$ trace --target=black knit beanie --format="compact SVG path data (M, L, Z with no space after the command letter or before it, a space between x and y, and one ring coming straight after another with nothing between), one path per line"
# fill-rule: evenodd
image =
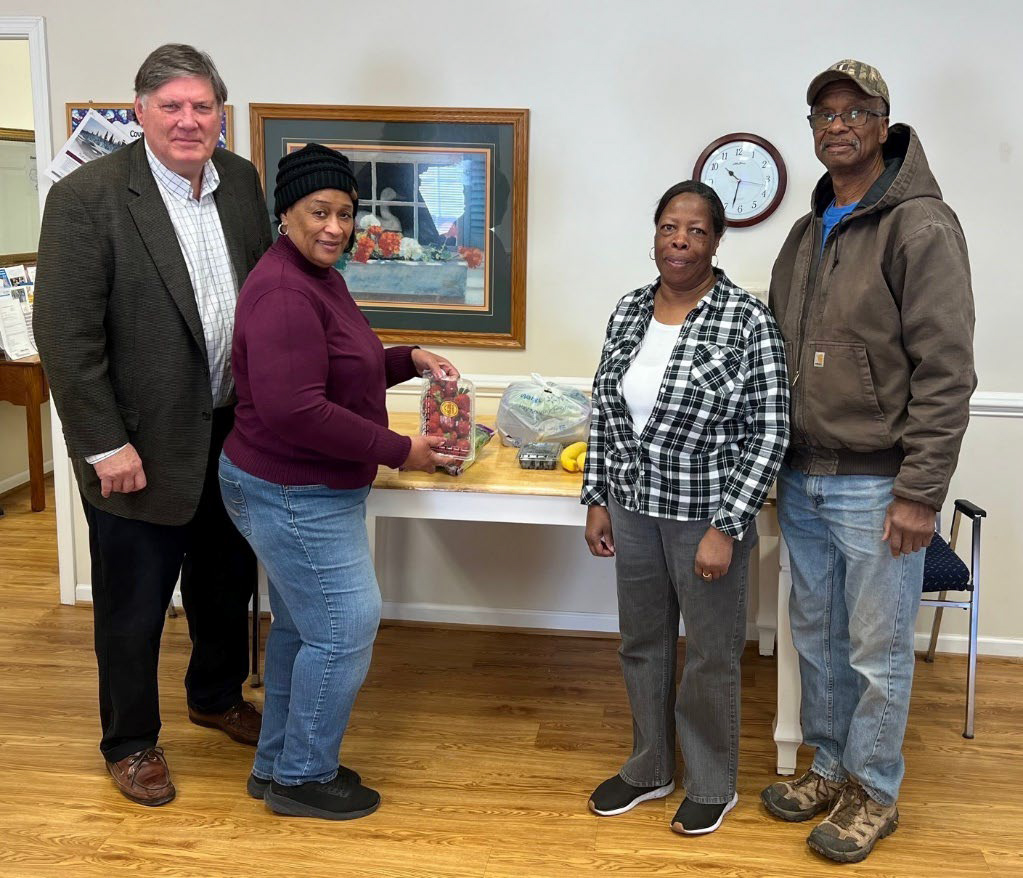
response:
M356 181L348 159L340 152L317 143L310 143L300 149L287 154L281 158L278 165L274 195L274 212L277 217L305 196L322 189L337 189L352 196L356 209L358 205Z

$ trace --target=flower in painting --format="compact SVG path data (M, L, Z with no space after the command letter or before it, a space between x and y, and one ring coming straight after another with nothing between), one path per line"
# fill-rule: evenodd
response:
M400 241L399 251L400 257L405 260L412 261L418 261L422 259L424 254L423 248L421 244L413 238L405 237Z
M393 231L384 231L379 235L378 246L383 258L393 258L397 257L401 246L402 236L400 233Z

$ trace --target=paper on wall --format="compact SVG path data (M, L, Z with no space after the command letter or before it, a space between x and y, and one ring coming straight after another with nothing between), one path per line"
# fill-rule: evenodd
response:
M116 128L98 113L90 109L46 169L45 173L55 182L88 162L114 152L130 142L130 136L125 132Z
M32 341L32 337L26 322L21 300L13 295L12 290L8 288L0 289L0 345L9 359L19 359L36 354L37 351Z

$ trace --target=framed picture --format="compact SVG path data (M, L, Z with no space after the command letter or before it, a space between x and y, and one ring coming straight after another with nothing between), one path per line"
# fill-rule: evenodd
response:
M278 162L284 156L314 141L342 152L351 161L357 180L359 198L354 248L336 264L352 294L382 341L519 348L525 345L526 210L528 163L528 110L250 104L251 157L265 184L270 212Z
M112 123L118 123L131 126L137 123L133 103L87 102L68 102L66 108L69 137L88 111L92 109L99 113ZM233 150L233 107L225 103L221 121L221 132L218 145L229 150Z

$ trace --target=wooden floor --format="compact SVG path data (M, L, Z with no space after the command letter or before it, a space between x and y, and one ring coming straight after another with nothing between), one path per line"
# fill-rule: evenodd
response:
M0 520L0 876L186 876L429 877L444 876L714 875L798 878L835 872L904 877L1023 875L1023 763L1020 759L1023 663L982 658L979 672L977 738L961 738L964 660L942 655L934 665L919 663L906 747L907 767L899 830L859 866L836 867L813 854L804 843L809 825L782 824L765 815L757 791L774 779L771 731L775 663L748 651L744 666L743 727L738 806L718 833L694 840L677 836L667 828L681 793L616 818L596 819L585 810L588 793L628 755L631 726L612 640L385 626L380 633L369 678L358 700L343 755L384 798L378 813L350 824L278 818L243 792L253 751L187 721L181 683L189 647L184 617L167 621L161 678L164 727L162 738L179 792L172 804L149 810L123 800L107 777L97 748L98 728L90 608L59 606L52 487L47 512L31 514L26 490L0 499L8 514Z

